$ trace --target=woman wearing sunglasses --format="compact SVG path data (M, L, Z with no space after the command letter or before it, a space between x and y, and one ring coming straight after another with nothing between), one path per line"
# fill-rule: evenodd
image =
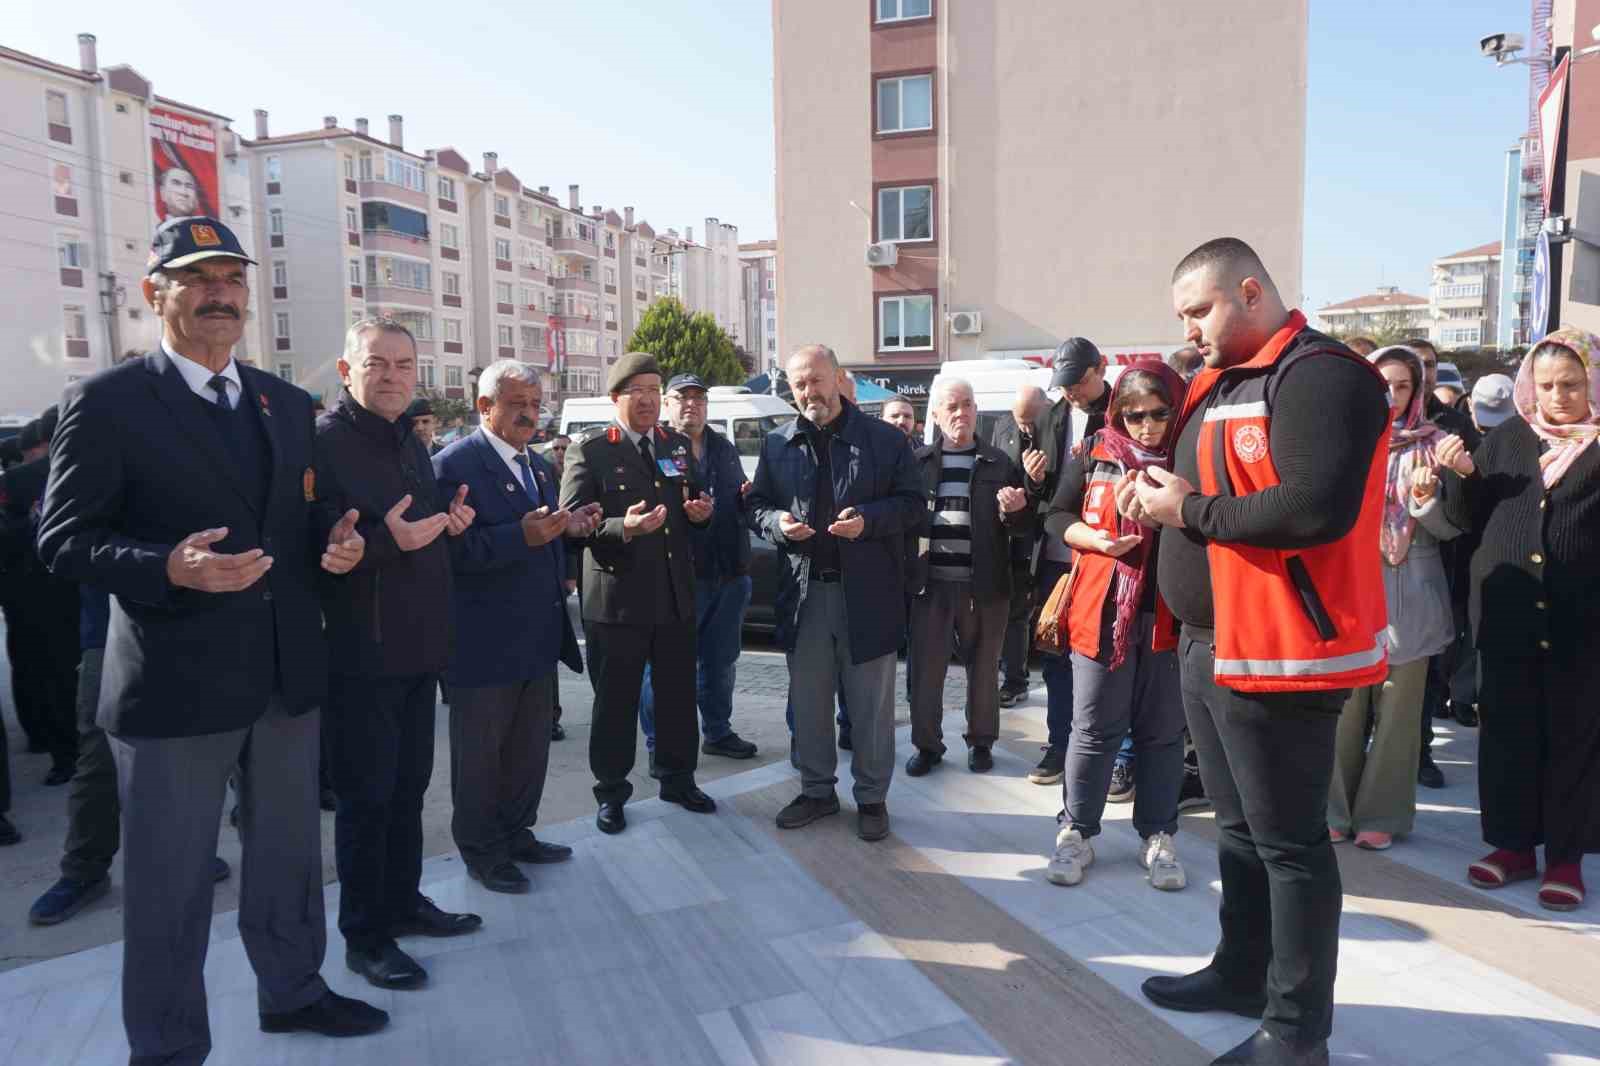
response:
M1183 774L1184 716L1175 651L1177 625L1156 592L1157 531L1118 516L1114 498L1115 483L1126 473L1157 466L1171 470L1170 449L1186 386L1176 372L1155 358L1132 364L1118 379L1109 404L1107 425L1064 464L1045 524L1046 536L1059 538L1076 553L1062 625L1069 646L1073 683L1073 720L1064 773L1064 811L1046 878L1058 885L1077 885L1095 858L1091 840L1099 834L1117 750L1131 730L1136 754L1133 822L1143 841L1138 858L1154 888L1175 892L1187 883L1173 846Z

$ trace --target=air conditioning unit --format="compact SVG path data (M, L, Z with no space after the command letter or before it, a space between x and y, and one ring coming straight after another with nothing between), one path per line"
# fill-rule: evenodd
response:
M949 320L952 335L975 335L982 333L982 326L981 313L976 311L959 311L950 313Z
M869 245L866 251L865 260L866 264L871 267L888 267L896 265L898 257L898 246L892 242L882 242Z

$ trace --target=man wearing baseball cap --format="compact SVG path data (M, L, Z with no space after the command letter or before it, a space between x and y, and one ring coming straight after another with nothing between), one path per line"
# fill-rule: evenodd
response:
M309 1031L337 1037L371 1033L387 1024L387 1013L331 991L319 974L326 946L317 784L319 721L328 668L317 586L355 568L366 549L349 512L330 531L317 531L312 512L312 401L302 389L232 359L248 306L247 256L232 231L214 217L171 218L156 231L142 294L162 325L161 347L70 386L64 399L38 534L39 555L57 575L106 589L112 597L97 718L111 745L123 807L124 907L123 1016L134 1065L203 1061L211 1048L203 970L211 924L215 846L229 774L236 775L245 870L238 926L257 978L260 1027L267 1032Z
M1471 391L1471 413L1474 424L1481 434L1485 435L1516 413L1513 397L1513 381L1509 376L1501 374L1489 374L1478 379Z

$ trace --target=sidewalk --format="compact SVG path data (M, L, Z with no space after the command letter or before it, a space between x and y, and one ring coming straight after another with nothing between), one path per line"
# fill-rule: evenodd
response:
M536 1063L785 1064L1200 1064L1250 1033L1255 1023L1227 1016L1166 1014L1146 1007L1136 989L1145 976L1200 966L1216 940L1217 869L1208 814L1185 816L1179 842L1190 888L1174 895L1149 890L1136 863L1128 806L1114 806L1089 879L1076 889L1055 888L1042 880L1060 792L1024 780L1043 732L1043 691L1006 716L994 774L970 775L956 758L922 780L897 775L889 800L895 835L873 846L854 838L846 769L842 775L843 815L790 834L775 830L770 817L797 789L786 760L711 782L722 810L700 817L654 800L631 804L628 832L601 837L588 814L540 833L576 846L572 863L535 869L533 893L513 898L483 892L449 855L428 861L425 888L443 907L483 913L486 928L460 940L407 942L430 965L430 986L418 992L378 992L346 973L333 935L324 973L334 987L390 1009L392 1026L378 1037L335 1044L309 1036L263 1037L256 1029L253 979L229 914L217 918L208 970L215 1064L310 1063L493 1066ZM1437 752L1451 787L1425 795L1417 833L1382 855L1339 849L1346 889L1333 1059L1344 1066L1600 1063L1600 910L1561 916L1539 910L1528 885L1488 894L1462 885L1463 864L1476 856L1472 731L1443 732ZM0 1063L94 1066L123 1062L117 943L0 974Z

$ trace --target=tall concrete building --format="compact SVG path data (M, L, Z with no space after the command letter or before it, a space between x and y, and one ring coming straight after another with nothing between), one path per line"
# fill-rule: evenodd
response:
M739 245L739 255L743 265L744 347L754 357L756 372L762 372L779 359L777 331L777 241L761 241Z
M1306 0L1135 0L1119 4L998 4L900 0L773 2L777 182L779 350L809 341L829 342L850 364L937 366L942 360L1046 351L1068 335L1082 334L1111 347L1171 348L1182 342L1170 305L1170 273L1178 258L1203 240L1227 234L1247 239L1260 252L1291 304L1299 301L1302 251L1307 11Z
M1496 241L1434 260L1430 297L1431 326L1428 339L1441 348L1491 346L1496 343L1499 309L1501 243Z

